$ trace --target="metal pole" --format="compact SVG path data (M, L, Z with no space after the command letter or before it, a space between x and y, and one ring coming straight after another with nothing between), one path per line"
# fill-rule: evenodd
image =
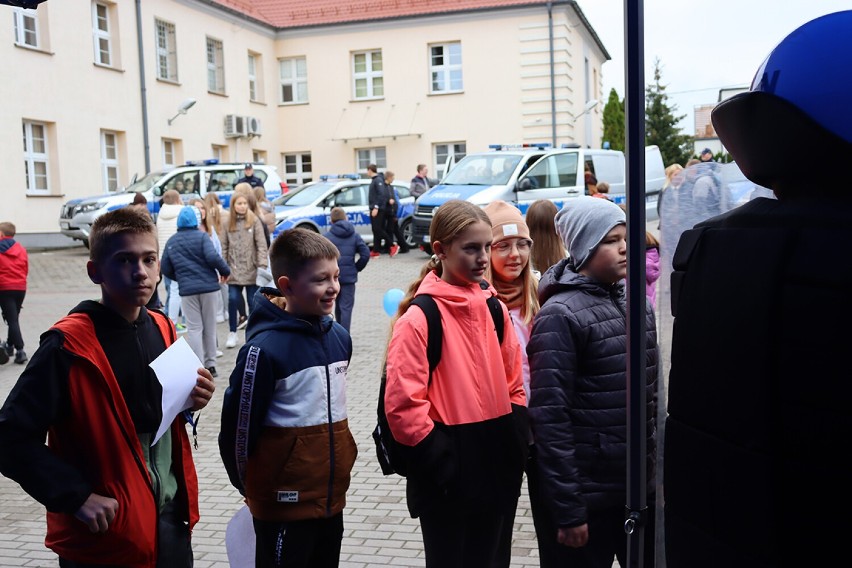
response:
M147 97L147 90L145 76L144 53L143 47L142 30L141 0L136 0L137 47L139 62L140 86L141 94L142 128L144 152L145 170L146 175L151 171L150 162L150 154L148 124Z
M625 529L627 537L627 563L630 568L642 568L643 562L645 525L648 515L646 489L647 476L646 469L646 351L645 240L646 226L645 203L645 148L644 13L644 0L624 0L625 34L625 95L627 175L626 179L628 260L627 294L627 432L628 450L627 475L627 495Z
M547 2L548 18L549 37L550 79L551 103L551 113L552 147L556 148L557 138L556 111L555 70L554 37L552 6L552 2Z

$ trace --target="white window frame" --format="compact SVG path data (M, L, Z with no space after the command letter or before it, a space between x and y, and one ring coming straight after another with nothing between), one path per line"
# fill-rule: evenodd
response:
M279 60L279 78L280 82L279 97L280 104L303 104L308 102L307 66L306 59L303 55L302 57L283 58ZM290 87L292 100L286 100L284 91L286 87Z
M252 162L256 164L265 164L266 160L267 152L263 150L252 150Z
M282 160L282 169L284 180L292 190L299 185L313 181L312 168L312 157L310 152L284 154ZM292 172L289 168L292 167Z
M23 129L23 143L26 178L26 193L31 194L50 194L50 189L48 131L48 124L34 121L25 121L22 123ZM43 175L36 175L37 165L43 165ZM38 181L41 177L44 182L44 187L38 187ZM37 150L36 140L41 142L42 151ZM34 130L41 130L41 138L36 138L37 134Z
M206 41L207 82L208 92L219 94L225 94L224 55L223 41L207 36Z
M352 96L354 100L379 99L384 98L383 69L383 63L382 50L376 50L353 52L351 61L352 65ZM364 56L365 70L360 72L356 70L357 60L360 56ZM365 81L366 89L366 93L362 96L358 95L358 81ZM377 60L379 69L375 69Z
M155 19L155 42L157 58L157 78L161 80L173 82L178 82L178 71L176 51L176 29L174 24L160 19Z
M101 162L101 173L103 189L107 192L113 192L119 189L119 173L120 169L119 152L119 132L103 130L100 136ZM112 156L109 155L112 150Z
M15 41L16 45L39 49L41 48L40 33L37 11L34 9L26 9L15 7L13 10ZM32 29L28 30L25 25L26 21L31 21L32 25ZM28 35L32 35L34 43L28 42Z
M101 65L109 67L113 67L113 55L111 31L110 20L110 6L102 2L92 2L92 25L94 56L94 60L97 65ZM103 9L103 18L99 13L99 9ZM102 43L105 43L106 51L102 50ZM105 25L105 29L101 28L101 24Z
M443 178L446 173L444 169L447 157L449 157L451 150L455 158L456 163L466 155L466 142L462 141L456 141L454 142L446 142L433 144L433 170L435 177L439 180Z
M258 79L257 72L259 55L249 52L248 55L248 70L249 92L249 97L250 101L259 101L258 94L259 90L258 85Z
M462 57L461 50L461 42L449 42L429 45L429 69L430 73L429 80L431 94L457 93L463 91ZM443 63L435 65L433 51L436 49L440 49ZM453 63L452 59L454 55L451 48L458 47L458 61ZM458 72L459 81L459 85L453 86L453 74ZM444 88L436 87L436 83L444 86Z
M356 172L363 175L367 174L367 166L374 163L380 171L387 168L387 148L383 147L361 148L355 150L356 168Z
M176 144L174 140L170 139L162 139L163 163L163 167L172 167L176 166Z

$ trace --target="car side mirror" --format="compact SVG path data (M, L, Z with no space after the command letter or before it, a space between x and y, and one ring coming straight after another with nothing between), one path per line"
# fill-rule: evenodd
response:
M518 182L517 186L516 186L518 190L528 190L532 188L532 184L529 178L523 178Z
M154 186L153 190L153 195L158 197L162 196L163 191L161 186Z

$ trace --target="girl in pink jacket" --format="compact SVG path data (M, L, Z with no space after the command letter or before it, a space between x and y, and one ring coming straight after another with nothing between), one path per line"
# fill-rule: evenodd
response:
M452 200L438 208L429 230L434 254L399 305L388 350L385 407L390 429L396 441L410 448L407 499L410 515L420 519L427 568L494 567L502 540L512 535L503 525L510 522L519 495L529 434L522 374L521 352L507 309L503 306L503 338L500 343L486 300L498 293L490 286L479 286L489 262L492 232L488 217L482 209L466 201ZM443 334L441 359L431 376L427 359L427 321L420 308L408 309L414 296L427 293L435 299L441 315Z

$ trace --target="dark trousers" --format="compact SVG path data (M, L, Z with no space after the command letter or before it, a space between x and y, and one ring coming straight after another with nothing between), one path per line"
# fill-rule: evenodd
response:
M397 215L390 213L386 217L386 232L400 247L401 251L407 251L409 247L399 225Z
M4 290L0 292L0 309L2 312L2 316L8 327L7 343L18 350L23 349L24 343L19 324L19 316L26 293L24 290Z
M305 520L282 523L253 520L256 538L256 568L338 568L344 526L342 512L330 518Z
M243 302L243 289L245 289L249 315L253 308L253 299L259 288L255 285L240 285L228 284L229 294L228 308L229 318L229 331L235 332L238 324L237 315L240 306Z
M500 539L511 538L511 531L504 531L504 524L512 524L513 515L490 512L473 512L462 510L450 503L445 502L431 508L420 516L420 523L426 558L426 568L493 568L497 566L508 566L508 563L498 562L499 550L505 550Z
M373 243L372 250L382 253L389 253L389 248L392 243L392 238L387 232L386 228L387 220L387 213L379 209L375 216L371 216L371 225L373 236Z
M194 562L188 524L179 517L176 510L176 503L172 501L166 505L160 513L158 520L158 551L157 568L193 568ZM122 565L114 565L87 563L80 563L61 558L59 558L59 568L122 568Z
M340 290L335 302L335 320L343 326L348 331L350 332L351 318L354 307L355 291L355 283L346 284L340 283Z
M562 568L566 566L573 568L611 568L614 556L623 568L628 568L627 559L627 536L624 531L625 509L623 505L605 509L588 511L588 528L589 538L585 547L573 548L562 545L557 540L557 527L554 523L549 507L551 503L543 493L539 476L533 466L528 468L528 483L531 507L538 544L541 568ZM653 568L655 564L655 500L649 496L647 505L650 512L644 530L644 568Z

